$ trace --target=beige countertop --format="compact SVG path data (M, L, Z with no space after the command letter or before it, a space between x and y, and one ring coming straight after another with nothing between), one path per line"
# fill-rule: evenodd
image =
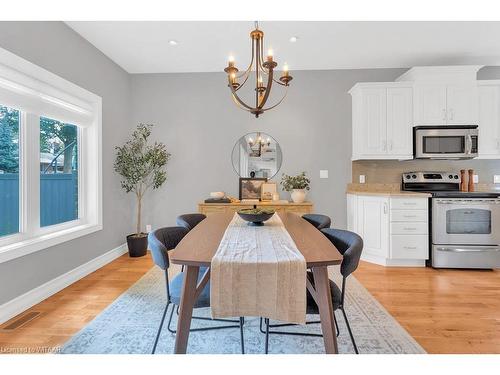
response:
M382 184L378 183L368 184L362 184L352 183L347 186L346 194L362 195L366 195L395 197L399 196L404 197L414 197L427 198L432 196L427 193L400 191L400 184Z

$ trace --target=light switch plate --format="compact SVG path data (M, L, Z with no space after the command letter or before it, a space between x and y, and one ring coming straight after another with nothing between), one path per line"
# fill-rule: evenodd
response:
M364 184L366 180L365 175L360 175L359 178L359 183Z
M495 184L499 183L500 185L500 175L494 175L494 182Z
M146 225L146 232L148 233L152 231L152 226L150 225Z
M479 179L478 175L474 174L473 177L473 183L477 184L479 181Z
M328 178L328 170L320 170L320 178L324 179Z

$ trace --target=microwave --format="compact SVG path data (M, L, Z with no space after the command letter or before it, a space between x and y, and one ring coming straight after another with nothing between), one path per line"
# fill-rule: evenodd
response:
M442 126L414 126L413 133L414 159L471 159L478 156L478 125Z

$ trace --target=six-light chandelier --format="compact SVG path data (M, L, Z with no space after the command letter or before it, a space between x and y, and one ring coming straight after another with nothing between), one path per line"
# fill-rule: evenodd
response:
M257 117L264 112L274 108L280 104L286 96L287 90L279 101L273 105L266 108L264 107L269 98L273 83L283 86L287 89L292 78L289 74L286 62L279 80L274 79L274 70L278 64L273 59L272 49L268 51L266 60L263 53L264 49L263 43L264 33L258 27L258 22L255 22L255 29L250 34L252 42L252 54L251 61L248 67L244 72L240 73L236 67L233 57L229 57L228 65L224 70L228 76L228 87L230 88L233 101L241 108L248 111ZM247 104L239 97L237 93L247 82L253 74L255 77L255 104L251 105Z

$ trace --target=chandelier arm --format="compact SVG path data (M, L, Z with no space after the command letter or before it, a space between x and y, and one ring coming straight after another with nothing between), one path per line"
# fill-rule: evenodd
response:
M287 85L281 82L280 81L273 78L273 81L278 84L285 87L289 87L289 85Z
M270 107L264 109L263 107L262 111L264 112L272 109L276 107L283 102L283 101L286 97L288 93L288 89L287 89L283 97L275 104Z
M254 42L252 39L252 54L251 61L247 69L242 73L238 75L236 75L236 78L240 78L248 74L250 71L253 65L255 56L254 49L255 51Z
M248 112L250 112L250 110L242 106L236 99L234 95L231 95L231 97L235 105L239 108Z
M236 91L237 91L243 87L247 81L249 77L249 75L247 75L244 80L235 90Z
M262 109L267 101L269 97L271 91L273 76L273 69L270 69L269 72L268 79L264 96L262 99L262 100L259 104L258 102L257 108Z
M250 110L254 109L253 108L244 103L238 96L234 88L231 83L230 79L228 79L229 87L231 91L232 95L237 102L244 107Z

